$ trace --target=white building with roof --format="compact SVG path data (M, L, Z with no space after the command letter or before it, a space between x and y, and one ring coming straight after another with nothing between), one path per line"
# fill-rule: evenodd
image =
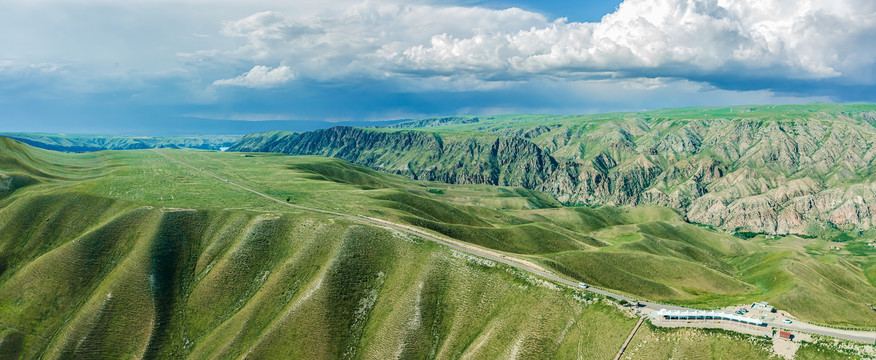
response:
M668 321L676 321L680 320L684 321L699 320L711 320L726 321L748 325L751 325L764 327L768 324L762 320L734 314L729 314L721 312L709 311L701 311L697 310L689 311L674 310L660 309L656 315L663 320Z
M755 309L759 309L772 312L774 310L773 306L769 305L767 302L764 301L760 302L752 303L751 308Z

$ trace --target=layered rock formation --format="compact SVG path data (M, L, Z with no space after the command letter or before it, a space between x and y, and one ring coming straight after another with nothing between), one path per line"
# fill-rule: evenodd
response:
M674 113L666 111L602 116L532 119L516 122L503 118L441 118L401 124L395 127L426 127L430 130L379 130L342 127L299 134L284 133L256 134L245 137L231 150L281 152L290 154L330 156L412 178L462 184L482 184L520 186L550 193L565 204L663 205L682 211L690 221L732 230L778 234L815 234L826 229L867 230L876 226L876 186L873 163L876 158L876 130L871 123L873 105L814 105L765 109L748 108L739 116L732 108L703 111L688 109Z
M533 189L546 182L558 165L552 156L531 142L522 139L487 135L481 136L439 136L439 134L419 131L384 131L347 127L337 127L305 133L277 133L248 135L229 150L234 151L253 151L276 152L298 155L318 155L338 158L386 172L404 175L414 179L461 184L480 184L518 186Z

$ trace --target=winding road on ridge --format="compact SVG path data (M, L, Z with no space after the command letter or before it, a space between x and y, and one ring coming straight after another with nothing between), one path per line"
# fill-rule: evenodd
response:
M467 244L463 245L455 240L443 239L415 228L383 220L308 207L289 203L224 178L176 159L153 148L154 152L174 163L187 167L223 182L275 202L294 208L302 210L333 215L358 221L416 236L441 244L457 251L504 264L561 284L602 295L619 301L623 300L631 303L638 301L626 296L601 289L592 287L583 288L576 282L536 268L518 260L502 255L496 255L490 251ZM826 336L863 343L876 344L876 332L857 331L838 329L794 321L790 324L775 322L767 322L769 327L778 328ZM644 301L639 301L640 309L645 313L662 309L688 311L695 311L700 309L689 308Z

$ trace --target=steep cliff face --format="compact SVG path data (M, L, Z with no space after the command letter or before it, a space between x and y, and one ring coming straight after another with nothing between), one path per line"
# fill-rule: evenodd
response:
M876 131L870 121L876 105L827 105L756 108L688 109L578 117L521 117L440 118L400 124L395 128L429 128L424 130L391 131L342 127L299 134L257 134L246 137L231 150L280 152L297 155L320 155L336 157L387 172L405 175L412 178L462 184L512 185L545 191L566 204L659 205L676 208L691 221L733 230L781 234L791 233L808 234L835 227L845 230L866 230L876 226L876 186L873 163L876 158Z
M481 184L519 186L532 189L544 183L557 166L556 162L548 153L529 141L517 138L501 137L491 135L477 136L442 136L438 134L418 131L383 131L346 127L336 127L328 129L298 134L290 133L273 133L263 136L256 134L247 136L229 150L234 151L256 151L279 152L294 155L318 155L338 158L386 172L404 175L416 179L461 184Z

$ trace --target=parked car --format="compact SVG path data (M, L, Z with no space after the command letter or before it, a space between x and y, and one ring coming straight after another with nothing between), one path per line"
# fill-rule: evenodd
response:
M790 324L793 322L789 319L785 319L784 318L783 323Z

